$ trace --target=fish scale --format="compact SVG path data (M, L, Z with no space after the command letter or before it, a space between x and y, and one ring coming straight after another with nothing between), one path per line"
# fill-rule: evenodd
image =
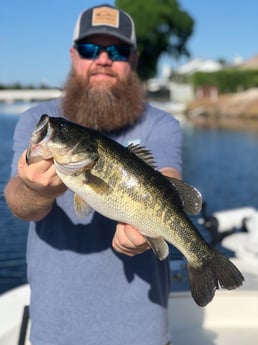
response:
M145 170L149 170L147 165L140 161L138 167L135 163L134 166L131 161L135 162L135 157L130 155L124 163L124 167L121 174L117 174L117 171L121 169L121 160L125 152L118 153L114 154L114 150L107 152L107 149L102 147L102 145L98 145L100 156L112 156L110 160L111 164L107 163L105 169L99 169L98 160L90 172L112 187L112 189L107 196L106 202L110 205L110 209L106 213L103 209L99 211L107 217L125 222L129 222L140 230L146 235L153 237L160 237L159 231L161 227L161 223L166 219L171 219L172 212L168 210L168 207L164 207L164 204L169 194L166 190L171 189L169 181L166 189L164 183L162 189L157 189L155 184L147 183L146 178L147 175ZM123 211L123 219L118 219L122 209ZM116 173L110 174L111 167ZM163 200L162 204L157 202L157 200ZM130 183L130 179L133 180L134 184ZM115 215L115 210L118 210L118 214ZM157 172L160 178L164 178ZM99 165L103 166L102 161ZM115 175L114 180L111 176ZM169 205L175 205L170 202ZM127 172L125 175L123 171Z

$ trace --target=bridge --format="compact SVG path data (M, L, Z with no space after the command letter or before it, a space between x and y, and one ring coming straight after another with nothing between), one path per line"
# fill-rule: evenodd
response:
M59 97L62 95L62 90L56 89L25 89L15 90L11 89L9 90L0 90L0 102L12 103L16 101L40 101L47 100Z

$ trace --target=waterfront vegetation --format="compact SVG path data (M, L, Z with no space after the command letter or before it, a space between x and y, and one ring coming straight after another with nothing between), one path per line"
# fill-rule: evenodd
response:
M37 86L33 84L23 84L19 82L9 83L11 84L5 84L0 82L0 90L13 90L34 89L53 89L53 86L50 86L44 83L41 83Z
M192 84L194 88L209 86L216 87L220 94L232 93L253 88L258 87L258 69L244 69L234 68L226 68L219 71L206 73L202 72L198 72L188 77L188 82Z

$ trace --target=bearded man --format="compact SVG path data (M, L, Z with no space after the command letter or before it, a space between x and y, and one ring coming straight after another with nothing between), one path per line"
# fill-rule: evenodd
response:
M126 224L117 224L95 212L84 218L78 217L74 210L72 192L68 190L57 175L52 160L44 160L28 165L25 158L27 146L32 132L42 114L66 118L81 125L99 130L124 145L132 143L139 144L151 150L159 169L166 175L181 178L181 147L182 133L178 123L171 115L148 104L144 99L144 93L136 72L138 56L134 24L132 19L127 13L109 5L101 5L86 10L78 17L73 38L73 45L70 49L71 70L64 88L64 94L62 98L40 104L21 115L15 131L14 140L14 153L12 165L12 175L5 189L6 200L13 214L22 219L30 221L27 252L28 278L31 289L31 301L30 306L31 328L30 338L32 345L62 345L69 344L86 345L104 344L121 345L166 345L170 340L167 311L169 287L169 270L168 261L158 261L149 248L145 239L137 230Z

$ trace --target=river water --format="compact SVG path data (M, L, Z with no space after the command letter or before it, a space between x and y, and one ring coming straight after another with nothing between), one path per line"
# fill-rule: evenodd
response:
M183 125L184 136L183 159L183 179L195 186L200 190L207 205L208 213L226 209L248 206L258 208L258 132L242 130L236 131L213 129L198 129L188 125ZM0 105L0 136L1 140L0 157L0 279L0 293L26 282L26 265L25 261L26 241L28 224L13 217L6 206L3 196L3 190L10 173L10 165L12 154L12 136L19 112L24 109L26 105L16 105L9 106ZM176 258L178 254L175 250L172 254L172 258ZM203 229L199 228L203 235L209 238Z

